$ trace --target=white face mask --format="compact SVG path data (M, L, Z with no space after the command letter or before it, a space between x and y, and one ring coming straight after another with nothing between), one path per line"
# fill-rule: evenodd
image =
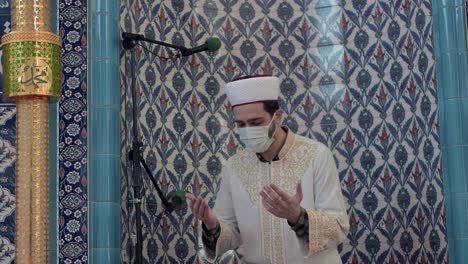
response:
M262 126L246 127L240 128L239 132L240 140L245 144L246 148L256 153L262 153L266 151L271 145L274 141L274 137L276 132L276 126L271 138L268 136L270 127L273 123L274 118L276 114L275 112L268 126Z

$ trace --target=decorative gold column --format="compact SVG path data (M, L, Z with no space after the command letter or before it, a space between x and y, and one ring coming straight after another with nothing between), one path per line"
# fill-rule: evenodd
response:
M12 20L12 31L2 37L3 53L2 61L4 74L4 97L15 101L17 105L17 146L16 179L15 243L15 263L48 263L49 237L49 103L50 97L58 97L61 93L61 38L51 32L50 0L12 0L11 4Z

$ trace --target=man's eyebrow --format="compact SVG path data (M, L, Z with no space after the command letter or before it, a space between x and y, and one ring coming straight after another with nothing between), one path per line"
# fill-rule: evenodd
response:
M251 122L263 120L265 118L259 117L255 117L257 118L248 119L247 122ZM239 120L234 120L235 122L240 123L241 123L245 121Z

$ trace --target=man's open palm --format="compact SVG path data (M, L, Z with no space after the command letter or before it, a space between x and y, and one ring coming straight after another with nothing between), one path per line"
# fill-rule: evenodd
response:
M303 198L303 195L301 183L298 183L296 190L296 194L292 196L288 194L280 188L273 184L264 187L260 194L262 198L262 203L266 210L279 218L283 218L294 224L296 223L300 215L301 209L300 204Z

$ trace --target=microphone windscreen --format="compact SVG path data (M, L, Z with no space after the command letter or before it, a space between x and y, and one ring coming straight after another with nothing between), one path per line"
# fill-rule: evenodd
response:
M220 42L219 38L211 37L207 39L206 43L208 47L208 51L213 52L218 50L221 46L221 40Z
M177 205L181 205L186 203L186 195L184 191L179 190L172 193L171 198L172 196L172 202L173 200L176 204Z

